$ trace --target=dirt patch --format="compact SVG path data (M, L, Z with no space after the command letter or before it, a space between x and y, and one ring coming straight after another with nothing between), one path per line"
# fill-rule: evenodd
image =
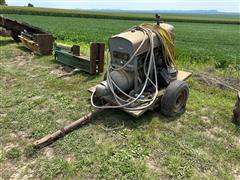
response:
M53 69L50 71L50 74L58 76L61 76L66 74L72 71L72 69L66 66L59 66L61 65L57 66Z
M156 161L152 159L148 159L146 162L147 167L152 170L154 171L158 171L159 167L158 169L157 162Z
M68 79L73 75L77 73L71 68L67 66L57 66L57 67L51 70L50 73L50 74L58 76L57 77L57 78Z
M59 125L64 126L71 123L72 122L66 119L59 119L55 121L59 124Z
M4 117L3 118L7 116L7 114L5 113L0 113L0 117Z
M17 135L15 133L11 133L8 135L12 138L17 138Z
M49 147L45 147L43 153L47 158L52 159L54 156L54 152L53 148Z
M60 68L55 69L51 70L50 74L58 76L64 75L66 72L65 72Z
M12 164L13 163L7 162L5 160L4 164L1 164L1 170L5 170L1 172L0 180L1 179L10 179L11 176L16 172L17 168L17 167Z
M212 128L211 128L207 130L205 131L207 132L205 132L208 137L214 140L220 142L224 142L222 141L226 142L226 139L223 138L218 136L220 134L226 134L227 132L222 129L221 129L218 127L214 127Z
M32 109L34 112L43 113L47 112L49 110L46 108L37 106L37 108Z
M221 143L225 143L228 144L229 142L228 143L228 138L224 138L228 136L228 132L225 130L218 127L214 127L212 128L211 128L205 131L204 134L208 137L213 140ZM231 142L233 142L233 143L236 147L240 147L240 138L235 136L231 136ZM222 136L219 136L220 135Z
M210 123L210 121L209 117L205 116L202 116L200 117L202 121L203 120L205 122Z
M218 87L222 89L227 89L240 90L240 77L222 77L213 77L213 75L203 72L199 72L201 73L195 73L193 76L194 79L199 81L209 86L213 86Z
M30 163L25 161L23 162L22 160L21 163L22 165L17 168L15 168L14 173L13 172L9 179L12 180L20 179L22 180L35 179L34 176L34 172L32 168L29 168L36 162L35 160L31 162Z
M23 139L29 138L29 134L31 134L24 131L18 131L16 134L17 137Z
M22 175L25 171L27 167L27 165L22 166L21 168L17 168L15 173L10 177L10 180L12 180L21 179Z
M18 66L20 66L20 67L25 65L29 63L32 58L33 57L28 55L30 54L23 54L23 55L16 57L16 58L18 62Z
M18 65L16 66L21 67L25 65L30 63L30 62L33 58L34 56L29 53L22 51L13 58L11 58L11 59L7 61L8 62L3 64L8 65Z
M16 83L17 80L14 78L9 78L11 79L7 79L6 82L7 86L12 87L14 87Z
M236 137L238 136L234 137L233 138L234 144L238 147L240 148L240 137Z
M72 162L76 160L75 156L73 154L69 154L69 155L64 156L64 159L68 162Z
M240 180L240 170L238 169L234 169L233 172L234 179L239 180Z
M2 78L3 84L3 86L8 87L12 87L16 86L17 82L17 79L16 78L8 77L4 77Z
M38 100L42 98L42 96L34 96L30 98L32 101Z

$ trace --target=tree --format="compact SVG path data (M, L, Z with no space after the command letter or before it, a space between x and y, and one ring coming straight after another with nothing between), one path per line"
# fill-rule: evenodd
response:
M28 7L34 7L34 5L30 3L28 3Z
M5 0L0 0L0 5L6 5L6 4Z

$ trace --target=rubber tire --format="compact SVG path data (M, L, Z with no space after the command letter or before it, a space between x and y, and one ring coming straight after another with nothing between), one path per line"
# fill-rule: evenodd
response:
M162 114L167 117L173 117L182 115L185 112L186 108L186 104L188 99L189 93L189 88L187 84L184 81L176 80L172 82L171 82L169 86L167 87L163 96L162 96L160 108ZM179 98L181 93L185 93L185 97L183 98L182 103L178 109L177 110L175 109L177 104L177 98Z

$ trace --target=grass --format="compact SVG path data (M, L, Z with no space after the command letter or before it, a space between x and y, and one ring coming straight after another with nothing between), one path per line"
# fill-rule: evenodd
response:
M240 46L240 31L239 26L234 25L220 24L185 23L176 23L172 23L175 27L176 37L177 55L181 57L188 56L192 63L203 63L210 62L215 63L215 67L225 68L232 64L236 69L240 69L240 59L238 47ZM51 32L57 39L57 41L70 44L80 44L84 53L88 53L87 51L89 43L95 41L105 42L107 45L108 38L125 30L132 26L141 24L142 21L109 20L101 19L78 18L60 17L28 16L30 15L7 15L8 17L27 22Z
M191 79L188 83L190 87L190 97L187 108L187 112L180 118L168 119L160 115L158 110L144 114L141 118L135 119L125 113L118 110L110 110L100 114L89 124L73 132L47 148L36 152L30 147L33 141L49 133L53 132L67 123L77 119L90 111L88 88L101 81L102 77L91 77L85 74L79 74L68 79L57 79L53 73L58 65L54 64L52 56L46 57L31 56L28 52L22 52L22 47L8 40L9 44L0 47L1 57L0 71L1 75L0 84L1 104L0 108L1 122L1 167L6 170L1 173L3 178L16 177L21 178L25 176L44 179L58 178L63 179L67 178L112 179L118 178L129 179L147 179L172 178L176 179L187 178L206 178L233 179L239 176L239 152L240 148L238 138L240 134L239 128L230 123L231 111L235 101L235 93L229 91L207 86ZM124 121L124 128L114 131L105 131L104 129L122 126ZM7 42L2 38L0 42Z
M12 148L6 152L6 157L9 159L16 159L20 157L20 153L18 149L16 148Z
M210 62L215 63L216 67L220 67L225 68L232 64L237 68L240 68L240 58L239 54L240 38L240 26L232 25L214 24L192 23L182 23L176 22L171 24L175 25L176 39L176 43L178 56L183 57L187 56L187 61L191 61L193 63L203 63ZM64 43L73 44L80 44L85 52L90 42L97 41L104 41L107 45L108 38L113 35L121 32L129 28L129 27L143 23L142 21L111 20L103 19L76 18L62 17L50 17L46 18L43 16L17 15L6 15L8 17L27 22L53 33L57 40Z
M114 12L98 12L94 11L74 10L59 9L47 8L28 7L10 6L0 6L0 10L2 14L9 14L32 15L53 16L70 17L91 18L108 19L141 20L150 21L154 18L152 14L145 13L138 13ZM188 22L205 23L209 23L214 24L212 23L223 24L240 24L239 15L240 14L227 14L229 15L221 14L208 15L204 14L172 14L162 13L161 16L163 20L175 22Z
M55 64L52 56L39 57L33 55L19 44L14 43L11 39L0 37L0 118L1 146L0 157L1 177L5 179L13 178L18 179L26 178L41 179L190 179L237 179L240 175L240 144L239 140L240 129L231 123L232 109L236 100L236 94L229 90L224 90L204 84L192 78L188 81L190 88L190 96L187 106L187 111L183 116L176 118L166 118L161 115L158 110L148 112L138 119L134 118L119 110L111 110L101 113L88 124L69 134L52 145L40 151L35 151L31 145L35 140L44 136L79 118L94 109L90 108L88 88L100 82L103 78L103 74L99 76L92 76L82 73L76 75L69 78L58 79L59 65ZM229 66L219 69L215 69L215 63L220 59L226 59L229 64L238 64L239 57L238 49L239 27L234 25L173 23L176 27L176 36L178 51L178 63L179 69L190 70L196 74L213 69L209 75L223 77L239 76L239 72L235 69L231 70ZM108 37L141 22L137 21L110 20L75 18L69 18L34 16L25 16L11 15L10 17L23 20L51 31L60 42L79 43L87 50L87 44L94 40L106 42ZM124 123L124 128L113 131L105 130L117 127L121 127Z

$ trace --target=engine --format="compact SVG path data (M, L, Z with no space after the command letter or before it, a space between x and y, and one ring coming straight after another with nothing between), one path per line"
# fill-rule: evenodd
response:
M109 39L109 54L111 60L109 63L109 67L104 81L97 85L95 93L96 97L100 98L108 95L112 95L118 103L120 107L127 107L131 106L131 100L135 102L138 99L144 99L144 92L148 91L149 93L156 94L158 90L169 85L172 81L176 79L177 71L174 66L175 55L174 42L174 28L172 25L163 23L153 25L149 24L137 26L132 28L127 31L114 36ZM125 99L121 97L125 95ZM126 100L127 97L130 100Z

